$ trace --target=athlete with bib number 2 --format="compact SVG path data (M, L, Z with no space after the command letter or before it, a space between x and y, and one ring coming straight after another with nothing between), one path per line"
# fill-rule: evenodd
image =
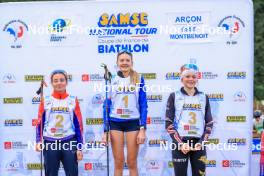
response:
M66 72L62 70L54 70L51 75L51 83L53 87L53 92L51 96L47 96L41 99L38 116L38 123L36 129L36 139L37 143L36 150L40 152L43 148L45 176L57 176L60 165L60 162L62 162L65 172L66 176L78 176L78 161L82 160L83 156L82 152L80 147L83 142L83 136L82 138L83 129L82 118L80 109L78 101L76 97L70 95L66 92L66 88L68 81L68 77Z
M171 137L173 143L177 146L176 149L172 150L172 156L175 176L187 176L188 160L190 159L192 170L192 176L205 176L206 160L206 151L204 146L202 145L204 141L207 141L208 137L211 133L213 125L213 121L210 108L209 99L204 93L199 91L196 87L198 80L198 67L194 64L186 64L181 67L181 80L183 87L179 90L175 92L170 94L167 102L166 115L166 127L167 131Z

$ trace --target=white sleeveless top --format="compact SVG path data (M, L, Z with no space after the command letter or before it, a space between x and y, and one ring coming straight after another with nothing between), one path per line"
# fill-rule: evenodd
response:
M177 130L180 136L185 137L198 137L198 138L202 137L204 131L205 123L205 116L206 98L205 94L201 92L197 94L194 96L190 96L184 95L181 91L177 91L175 94L175 116L176 114L175 123L175 127Z
M139 119L140 117L138 102L139 92L140 85L134 85L130 84L130 76L125 78L123 78L117 75L112 81L111 87L110 96L112 103L112 105L110 111L110 118L121 119Z
M67 98L63 99L57 99L51 96L48 96L44 98L44 109L46 114L45 115L45 120L43 134L43 138L47 137L50 139L60 139L67 138L67 137L75 135L75 127L73 121L73 115L76 103L75 102L76 97L72 96L68 96Z

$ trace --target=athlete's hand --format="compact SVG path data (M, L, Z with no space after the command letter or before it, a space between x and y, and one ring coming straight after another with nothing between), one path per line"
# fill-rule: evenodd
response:
M77 150L76 154L77 156L77 161L81 161L83 158L83 154L81 150Z
M191 149L188 143L183 143L180 149L181 149L182 153L187 154Z
M41 145L42 147L42 143L40 142L36 144L35 149L37 152L41 152L42 148Z
M137 136L137 144L143 144L145 142L146 136L145 129L140 129L140 130Z
M102 139L102 143L106 145L108 145L108 144L110 141L110 132L108 132L108 142L107 139L107 134L106 131L103 135Z

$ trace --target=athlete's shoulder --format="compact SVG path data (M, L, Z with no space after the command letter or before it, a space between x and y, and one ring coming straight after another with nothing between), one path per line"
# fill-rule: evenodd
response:
M200 91L199 90L197 95L201 98L206 99L208 99L208 97L204 92Z
M168 100L168 102L173 101L174 103L175 97L175 92L171 92L169 95Z
M198 94L203 95L207 95L202 91L198 91Z
M182 94L181 90L177 90L176 92L173 92L175 97L182 97L183 96L183 92Z
M174 97L175 99L176 92L171 92L169 95L169 97Z
M146 81L145 80L145 79L143 74L141 72L140 74L139 72L138 77L141 83Z

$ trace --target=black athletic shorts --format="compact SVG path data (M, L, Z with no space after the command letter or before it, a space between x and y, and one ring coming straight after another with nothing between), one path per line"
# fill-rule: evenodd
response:
M140 129L139 120L137 119L135 120L131 120L124 122L109 121L110 129L111 130L123 131L124 132L136 131Z

